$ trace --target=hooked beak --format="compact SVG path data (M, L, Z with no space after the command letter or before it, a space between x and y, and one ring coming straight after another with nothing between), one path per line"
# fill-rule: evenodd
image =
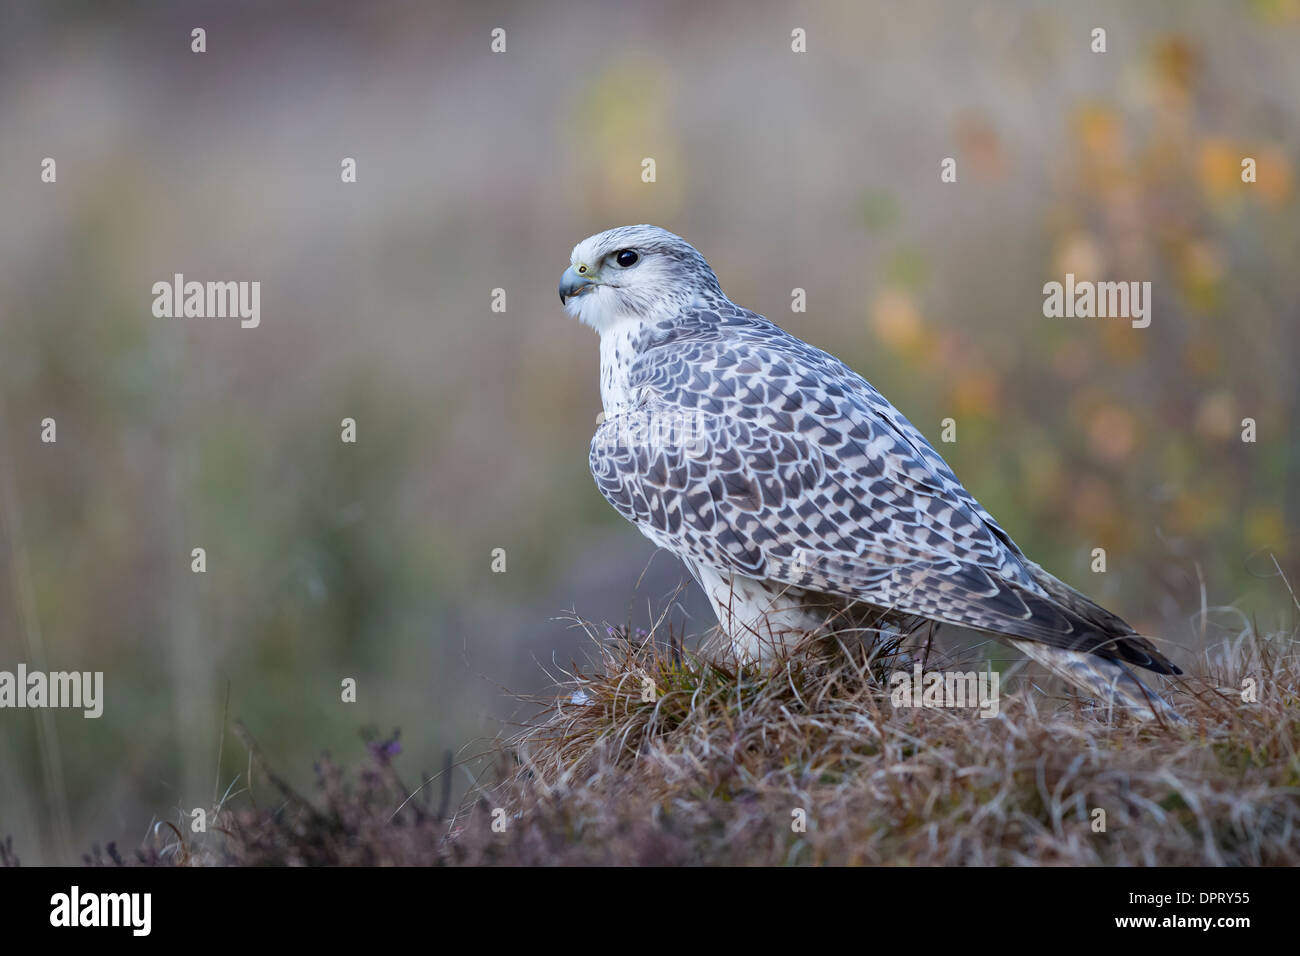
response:
M594 287L597 283L588 275L580 275L572 265L563 273L558 290L562 305L568 298L580 295Z

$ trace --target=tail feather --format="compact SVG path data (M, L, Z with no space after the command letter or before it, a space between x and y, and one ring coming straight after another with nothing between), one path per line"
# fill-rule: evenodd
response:
M1154 720L1158 716L1169 721L1182 721L1181 716L1167 703L1120 663L1091 653L1062 649L1037 642L1007 638L1007 642L1070 684L1084 690L1107 706L1119 705L1142 720Z
M1101 634L1110 635L1109 650L1103 653L1108 657L1117 657L1125 661L1161 674L1181 675L1181 670L1156 649L1149 640L1139 635L1127 622L1032 562L1025 561L1036 582L1056 602L1094 627Z

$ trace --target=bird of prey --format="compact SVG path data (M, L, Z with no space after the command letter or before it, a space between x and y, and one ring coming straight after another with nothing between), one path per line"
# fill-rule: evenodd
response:
M903 633L927 621L963 626L1003 640L1108 705L1117 701L1145 719L1172 711L1124 665L1135 665L1162 675L1181 672L1127 623L1033 563L966 489L923 435L877 389L837 359L727 299L706 259L681 237L651 225L614 228L578 242L558 289L564 309L600 334L600 386L604 415L592 441L589 465L601 494L651 541L681 558L704 590L741 659L763 661L805 635L845 624L885 623Z

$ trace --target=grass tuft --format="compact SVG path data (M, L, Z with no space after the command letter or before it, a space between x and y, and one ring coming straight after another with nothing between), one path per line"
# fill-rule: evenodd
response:
M622 629L597 639L592 662L565 675L538 715L507 745L518 761L516 771L496 788L488 802L513 808L507 833L495 835L467 822L458 840L472 857L523 863L1294 865L1300 862L1300 709L1300 647L1291 635L1240 635L1212 649L1170 696L1187 722L1183 727L1143 723L1072 700L1052 701L1026 680L1002 700L998 716L983 719L970 709L904 708L891 704L887 672L911 665L895 646L875 655L829 638L809 639L775 667L759 669L685 651L670 634L663 643ZM1242 681L1253 677L1259 700L1242 701Z

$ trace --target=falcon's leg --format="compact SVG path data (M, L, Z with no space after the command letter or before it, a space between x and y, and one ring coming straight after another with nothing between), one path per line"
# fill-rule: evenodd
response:
M747 662L766 662L778 656L808 634L822 630L836 610L800 589L762 581L696 564L691 569L707 596L723 630L729 636L733 650L741 660Z
M861 640L869 649L873 660L879 653L881 662L889 661L898 666L910 666L910 660L901 648L906 636L917 625L912 618L888 612L867 604L771 581L764 581L687 562L694 576L707 595L733 651L741 661L765 663L778 658L808 635L836 633Z

